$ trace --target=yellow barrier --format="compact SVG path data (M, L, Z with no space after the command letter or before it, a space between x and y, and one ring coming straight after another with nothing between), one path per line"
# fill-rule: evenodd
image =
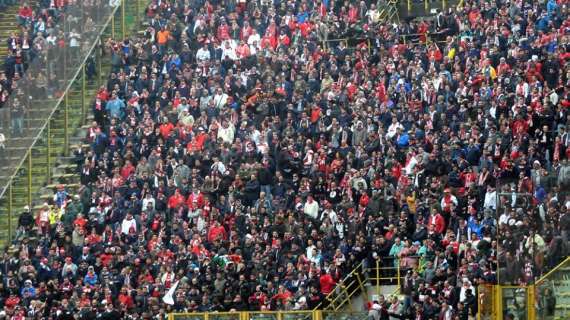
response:
M377 260L374 272L376 276L374 277L369 277L369 280L376 284L376 289L377 295L380 295L381 293L380 287L382 283L388 282L389 284L393 284L395 281L398 289L401 287L400 260L394 260L394 267L381 267L381 261Z
M354 312L346 311L332 311L316 310L314 311L264 311L246 312L220 312L198 313L171 313L168 317L169 320L367 320L367 312L365 311Z
M518 319L536 320L541 319L563 320L570 319L570 305L565 299L570 300L570 256L550 272L538 280L535 285L518 286L481 285L477 288L478 320L503 320L506 313L514 314ZM361 292L367 292L364 282L368 281L377 283L376 292L380 292L379 287L383 281L391 284L396 282L400 289L400 265L399 260L395 260L394 267L381 267L379 261L374 267L365 270L362 263L358 264L336 287L330 294L326 296L325 301L312 311L263 311L249 312L175 313L169 314L169 320L367 320L367 312L363 305L356 308L351 305L351 298ZM554 295L559 303L553 307L548 305ZM366 272L377 275L374 277L365 277ZM368 296L363 294L363 303L367 302ZM339 311L348 304L348 311ZM549 308L554 309L554 315L549 314ZM393 272L387 275L384 271Z
M173 313L169 314L169 320L322 320L321 315L319 311L308 311L305 310L301 311L263 311L241 312L214 312L192 313Z
M348 301L350 310L352 310L351 299L357 292L365 292L364 282L362 278L363 264L361 262L344 278L338 283L334 290L329 293L325 298L325 300L318 305L314 310L315 311L323 309L338 311Z
M549 272L543 276L536 282L534 290L534 300L528 301L534 301L533 305L537 307L535 309L536 315L536 319L570 319L570 257L568 257Z
M46 56L32 61L26 72L31 75L47 72L55 75L57 79L51 79L54 84L50 94L35 86L35 82L24 81L19 83L34 99L35 103L29 106L29 113L24 120L28 127L19 140L30 141L12 148L8 145L9 155L4 164L3 170L7 176L0 181L0 214L2 218L0 224L0 245L9 244L14 236L19 212L25 206L32 207L41 201L35 196L45 184L56 182L66 183L66 178L55 175L52 167L60 156L69 156L70 139L75 130L83 125L87 114L88 98L92 98L93 90L87 89L86 65L89 57L94 57L98 65L98 85L103 84L101 60L104 58L99 45L109 33L114 36L115 28L120 28L123 36L127 36L132 27L137 27L138 17L144 13L140 9L149 2L145 0L121 0L116 8L105 5L97 6L95 11L81 12L87 7L81 6L77 8L80 17L91 17L95 29L82 35L85 48L76 55L65 46L62 50L47 51ZM66 34L70 32L68 23L63 21L61 26ZM0 130L7 134L11 131L9 126L3 129L0 120ZM81 19L80 29L87 23ZM10 144L19 139L9 139ZM95 82L91 82L89 86L94 87Z

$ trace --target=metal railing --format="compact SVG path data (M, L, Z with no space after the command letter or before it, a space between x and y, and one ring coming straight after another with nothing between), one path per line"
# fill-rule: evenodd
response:
M539 320L546 319L570 319L570 256L561 263L534 283L535 285L519 286L492 285L488 284L479 286L477 296L478 309L477 320L503 320L507 314L514 316L517 319Z
M207 312L185 313L173 313L169 314L169 320L322 320L321 313L317 311L251 311L249 312Z
M263 311L241 312L206 312L184 313L170 313L168 318L171 320L363 320L368 319L367 312L355 312L335 311L315 310L313 311Z
M87 94L88 83L100 84L102 66L104 37L127 37L129 32L129 27L138 24L144 8L139 0L131 1L121 0L116 2L100 0L99 5L88 6L84 1L78 1L77 5L66 7L61 23L47 34L46 42L36 50L37 57L28 64L22 78L18 81L8 101L0 111L0 132L6 135L6 147L0 157L3 169L0 173L0 215L4 224L0 224L0 243L8 243L12 239L16 213L25 205L32 207L33 197L43 185L50 182L52 177L52 169L58 156L69 156L70 136L81 127L89 109Z
M358 294L363 293L363 299L365 303L368 302L368 292L367 288L373 286L377 295L381 295L381 286L394 285L398 288L390 294L396 294L400 291L401 281L401 260L395 257L385 257L381 260L376 260L372 266L366 266L364 262L359 263L351 272L338 282L336 286L314 310L325 310L338 311L348 304L348 310L353 311L361 310L361 306L355 308L352 303L352 298Z
M568 257L556 267L536 281L534 288L535 298L533 306L536 306L536 313L537 319L570 319L570 257Z
M349 310L353 310L352 302L351 300L356 294L367 291L364 285L365 279L363 265L362 261L346 276L338 282L336 286L314 310L320 310L320 309L337 311L347 303L349 304Z

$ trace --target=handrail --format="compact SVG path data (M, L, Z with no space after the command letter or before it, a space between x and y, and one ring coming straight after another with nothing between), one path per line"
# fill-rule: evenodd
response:
M343 284L347 279L355 274L362 266L363 262L361 261L351 272L338 282L334 289L328 294L326 295L324 300L329 301L334 301L334 299L331 300L331 296L335 294L337 290L337 288L341 288ZM319 310L322 305L322 302L316 306L313 310Z
M570 257L568 257L565 259L547 273L539 278L536 282L535 280L535 285L539 285L543 282L547 280L547 278L551 276L553 273L558 271L565 265L569 263L570 263Z
M67 94L80 73L88 58L93 54L94 50L98 45L100 41L97 41L92 44L89 50L83 58L79 68L75 72L72 78L70 78L63 94L58 98L45 122L38 131L32 143L14 170L14 171L7 181L0 192L0 199L2 199L18 173L27 157L31 155L32 150L48 125L56 111L64 100ZM121 6L123 6L126 0L121 0L121 4L120 6L115 6L110 13L104 25L100 29L98 37L100 39L119 8ZM25 78L21 79L25 81Z
M389 256L383 259L384 262L388 261L396 264L392 267L380 267L381 260L377 260L374 267L363 268L363 260L347 275L341 280L337 284L331 292L325 296L324 300L316 306L313 310L319 310L323 307L323 303L326 301L327 305L324 309L331 307L336 311L352 298L359 289L367 294L363 281L360 276L360 272L375 270L376 274L376 277L367 277L368 281L372 280L376 281L377 291L379 295L380 280L398 281L396 284L397 288L392 294L397 294L401 288L401 268L400 263L401 259L399 257ZM381 270L390 270L395 272L394 276L384 277L381 276ZM406 258L420 258L420 256L415 255L413 256L409 256ZM349 292L346 288L354 287L354 289ZM356 276L355 280L349 278ZM335 304L340 301L339 305ZM368 300L366 296L365 300Z
M270 317L279 320L289 319L291 316L297 319L324 320L324 316L337 315L349 315L358 314L365 315L365 312L343 311L313 310L288 310L272 311L269 310L265 311L246 311L224 312L219 312L215 311L211 312L173 312L168 314L168 320L176 320L178 316L187 319L195 319L210 320L210 318L224 317L239 320L248 320L258 318Z

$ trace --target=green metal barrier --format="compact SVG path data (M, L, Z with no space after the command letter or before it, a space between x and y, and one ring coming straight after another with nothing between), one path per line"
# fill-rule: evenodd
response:
M0 173L0 245L7 245L16 233L18 217L24 206L33 206L47 200L35 197L43 186L58 183L66 183L67 176L53 176L53 169L59 158L70 156L70 138L82 127L90 109L90 99L106 78L100 75L106 71L102 47L103 41L109 38L126 38L140 22L148 0L122 0L117 7L110 6L108 1L103 1L101 6L95 7L88 6L83 1L79 1L77 6L67 9L64 19L55 30L56 34L63 36L66 45L62 47L57 46L47 47L28 66L24 77L17 82L18 89L11 95L7 105L23 102L26 111L21 120L24 125L20 133L14 125L15 115L9 111L9 107L3 108L0 115L0 132L6 135L6 150L0 158L3 169ZM97 75L88 80L87 66L91 59L95 60ZM68 185L70 190L78 189L79 185Z

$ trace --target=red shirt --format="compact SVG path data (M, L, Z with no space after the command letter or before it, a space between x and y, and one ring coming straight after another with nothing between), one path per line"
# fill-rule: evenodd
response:
M173 130L174 126L172 123L168 122L169 123L165 123L160 126L160 131L163 138L165 138L169 137L172 130Z
M434 216L430 216L428 219L428 225L434 225L434 231L440 234L444 232L445 230L445 221L442 215L438 213Z
M322 294L327 295L333 290L336 284L336 283L330 274L323 274L320 278L319 280Z
M217 38L221 41L230 39L229 32L229 26L226 24L219 26L217 32Z
M32 9L28 6L24 6L19 9L19 16L27 18L31 18L33 13Z
M202 193L198 193L198 194L191 193L188 197L186 202L187 206L191 209L196 209L203 208L204 204L204 198Z
M131 296L127 294L121 294L123 293L119 294L118 299L121 304L122 305L128 308L130 308L134 305L133 300Z
M221 226L215 227L216 226L211 227L208 233L208 241L210 242L214 242L215 240L220 238L225 239L227 238L226 233L226 232L223 226L219 225Z
M171 196L168 201L168 208L177 208L182 204L184 203L184 196L183 196L180 194L175 194Z
M129 176L133 174L135 171L135 167L132 165L126 165L122 168L120 173L123 178L123 179L127 180Z

